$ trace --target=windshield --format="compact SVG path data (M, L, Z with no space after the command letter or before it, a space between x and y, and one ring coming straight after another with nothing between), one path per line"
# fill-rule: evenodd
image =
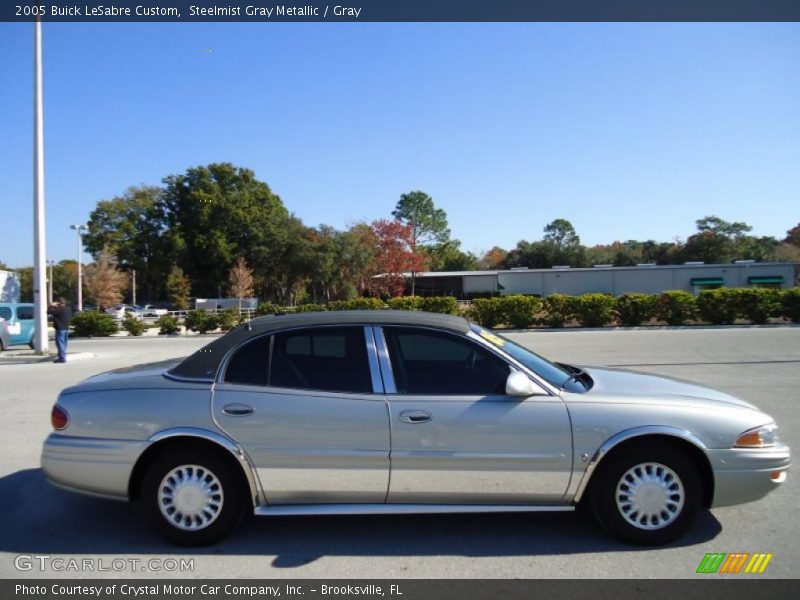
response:
M548 360L504 337L474 324L470 324L472 331L499 348L516 360L551 384L559 388L563 388L571 378L572 373L565 368Z

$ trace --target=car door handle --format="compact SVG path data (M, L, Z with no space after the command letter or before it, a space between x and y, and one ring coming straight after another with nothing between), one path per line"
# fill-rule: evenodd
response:
M432 414L423 410L407 410L400 413L399 412L398 419L406 423L413 424L418 424L428 422L432 420Z
M228 404L223 407L222 413L229 416L248 416L254 414L255 410L252 406L238 403Z

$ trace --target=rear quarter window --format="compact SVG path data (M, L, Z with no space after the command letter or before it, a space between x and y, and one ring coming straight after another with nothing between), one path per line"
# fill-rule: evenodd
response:
M34 311L33 307L18 307L16 313L17 311L17 319L22 320L34 320Z

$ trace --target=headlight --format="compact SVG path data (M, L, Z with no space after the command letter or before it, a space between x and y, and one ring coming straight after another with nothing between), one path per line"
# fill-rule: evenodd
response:
M769 424L746 431L738 437L734 445L736 447L761 448L774 446L778 439L778 426L774 423Z

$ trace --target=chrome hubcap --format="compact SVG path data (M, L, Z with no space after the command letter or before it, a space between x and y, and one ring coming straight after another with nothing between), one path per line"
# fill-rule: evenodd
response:
M652 462L635 465L624 473L618 482L615 493L616 504L620 513L626 521L638 529L653 530L664 528L675 520L680 514L684 504L685 494L681 480L675 472L663 464Z
M222 485L214 473L205 467L197 465L182 465L171 470L163 479L159 487L158 500L161 513L171 525L184 530L198 530L207 527L217 519L221 511L224 499Z

